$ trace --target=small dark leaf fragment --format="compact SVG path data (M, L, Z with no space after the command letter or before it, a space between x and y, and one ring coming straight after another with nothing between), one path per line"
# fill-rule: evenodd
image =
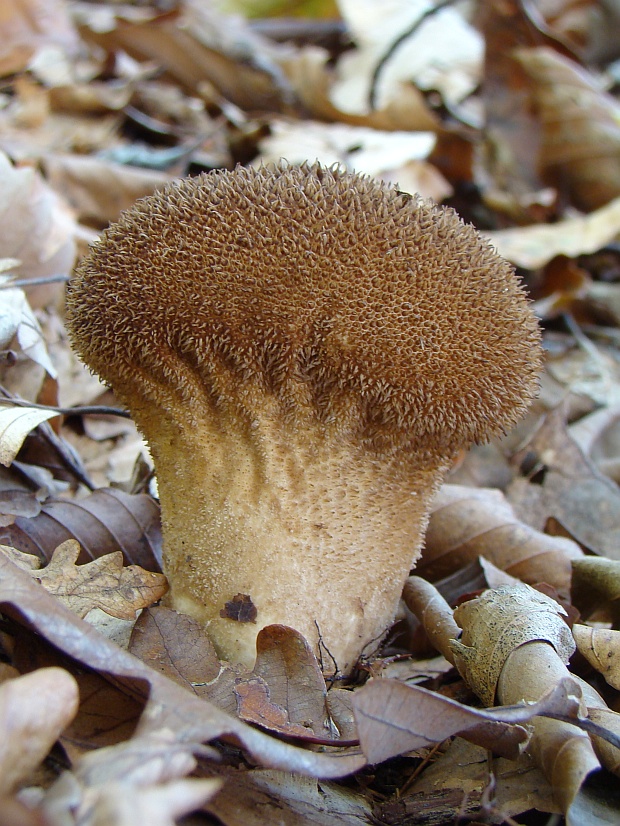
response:
M250 622L255 623L257 616L257 609L249 595L243 594L236 594L231 601L226 602L224 608L220 610L220 617L231 619L238 622L246 623Z

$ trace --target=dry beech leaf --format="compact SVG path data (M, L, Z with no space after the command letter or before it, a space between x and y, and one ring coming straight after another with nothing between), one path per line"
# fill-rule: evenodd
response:
M394 756L440 742L456 734L512 760L516 758L527 739L527 733L519 724L528 722L536 715L549 712L575 716L580 704L571 692L573 685L570 680L558 685L536 704L483 710L470 707L418 686L410 686L396 680L378 679L370 682L354 693L353 702L361 746L370 763L375 764Z
M0 210L0 246L3 256L20 260L19 277L33 278L70 273L75 259L77 228L73 217L60 197L49 187L34 168L17 168L12 165L5 154L0 151L0 185L3 195ZM48 303L63 293L63 284L54 284L29 290L29 303L34 307Z
M536 269L542 267L558 255L564 255L571 258L584 254L592 253L613 242L620 231L620 198L616 198L609 203L586 216L568 218L552 224L539 224L484 233L501 254L515 265L528 269Z
M374 822L372 805L368 798L342 785L294 775L288 772L280 772L262 769L256 769L249 771L227 772L223 775L227 781L213 800L206 804L205 809L226 826L264 826L270 824L281 826L365 826Z
M41 668L29 674L4 681L0 686L0 797L10 793L21 783L27 780L31 772L39 766L64 729L71 721L77 712L79 700L77 682L67 671L57 667Z
M525 519L534 515L542 525L552 517L581 545L593 552L613 559L620 558L620 492L617 485L599 471L580 449L567 430L564 407L560 406L548 413L532 438L519 454L541 471L542 484L529 484L521 482L509 489L509 496ZM525 505L516 506L516 498L523 498Z
M0 530L0 542L17 547L48 560L57 546L69 539L77 539L83 550L77 562L86 562L111 552L121 550L127 563L139 565L148 570L161 571L161 530L159 505L153 498L145 494L129 494L115 488L102 488L79 500L51 498L44 503L39 514L33 518L17 517L11 525Z
M457 666L465 678L484 701L508 704L537 702L559 685L569 685L574 698L582 698L581 706L597 709L608 709L603 700L589 685L569 673L565 663L575 647L570 631L562 619L563 610L557 603L526 585L504 586L461 605L455 610L455 619L463 627L462 643L453 642ZM620 751L598 737L590 737L575 724L538 716L531 721L532 737L528 749L548 779L564 814L583 806L587 785L603 763L609 770L618 765ZM568 823L579 823L568 817Z
M577 647L580 652L594 668L602 674L608 684L620 691L620 631L605 629L596 629L583 625L575 624L572 630Z
M257 656L253 674L268 686L270 702L286 710L286 726L295 726L301 734L331 739L337 735L327 713L327 690L321 669L311 648L303 636L295 630L281 625L270 625L260 631L257 640ZM244 684L239 680L236 687L236 691Z
M576 206L587 211L603 206L620 195L620 106L615 98L603 91L592 75L576 63L546 47L518 50L516 56L531 79L532 94L542 127L542 144L539 161L543 175L562 192L567 192Z
M48 420L59 414L52 411L23 407L0 407L0 463L7 467L13 462L22 446L25 439L31 431L43 422Z
M524 584L500 587L486 592L479 598L462 603L454 612L454 618L463 631L461 641L453 640L452 647L457 667L466 681L486 705L493 705L496 696L497 684L506 661L515 648L533 640L543 640L549 643L563 663L567 662L576 648L569 628L562 618L567 612L554 600Z
M609 559L605 557L585 557L573 562L572 601L581 614L582 618L586 618L595 612L602 611L609 615L615 627L620 627L620 561Z
M411 612L415 615L422 625L431 643L450 663L454 664L454 657L450 642L460 636L460 629L454 619L451 607L436 588L422 577L410 576L405 583L403 591L403 600Z
M99 608L117 619L133 620L139 610L159 600L167 590L167 581L163 574L149 572L137 566L123 567L123 557L121 552L112 553L91 562L81 565L76 564L80 551L80 545L74 540L67 540L55 550L47 566L32 572L33 577L49 592L80 617L84 617L94 608ZM15 549L9 548L7 555L15 559ZM5 546L0 546L0 552L4 552Z
M546 582L563 595L567 595L570 587L571 559L581 555L580 549L571 541L562 537L551 537L536 530L518 519L509 503L500 491L451 485L444 485L435 497L433 509L427 530L423 555L416 567L416 573L432 582L444 577L482 556L500 569L519 579L531 584Z
M166 730L173 732L175 743L198 744L226 736L233 737L256 762L265 766L327 779L345 776L360 769L366 762L356 750L346 749L324 753L315 753L285 743L251 727L183 688L102 636L34 582L31 574L22 570L0 554L0 603L3 611L36 632L56 648L74 660L96 671L133 697L149 698L135 736Z

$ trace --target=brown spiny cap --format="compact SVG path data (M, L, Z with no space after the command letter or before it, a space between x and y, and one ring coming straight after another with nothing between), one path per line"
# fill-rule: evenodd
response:
M69 289L68 312L71 337L81 357L131 405L132 393L165 408L173 396L192 405L198 388L209 404L222 406L251 421L253 405L268 397L291 422L310 413L328 428L339 422L342 432L376 446L426 445L430 453L455 450L460 446L501 432L517 422L536 392L541 358L538 325L512 267L452 211L406 194L373 179L317 165L281 166L218 172L178 181L133 206L101 237L81 265Z

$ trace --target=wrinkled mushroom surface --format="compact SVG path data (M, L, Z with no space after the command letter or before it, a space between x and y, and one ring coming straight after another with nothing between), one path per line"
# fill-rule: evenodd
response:
M431 499L457 449L511 428L535 394L541 357L537 323L511 267L454 212L407 195L375 180L320 166L282 166L255 170L242 168L181 180L136 204L108 229L81 265L68 293L69 328L76 350L128 406L149 443L157 470L164 524L165 562L173 605L206 623L222 657L252 664L257 630L276 621L299 629L321 655L326 671L349 671L360 654L379 640L393 618L402 586L419 553ZM255 622L235 620L231 604L240 593L255 607Z

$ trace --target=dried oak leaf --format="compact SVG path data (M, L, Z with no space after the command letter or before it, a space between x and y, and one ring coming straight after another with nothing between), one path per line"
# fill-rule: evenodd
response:
M581 559L573 561L572 594L572 602L580 612L584 620L594 613L604 612L616 628L620 627L620 561L603 557L586 556Z
M137 611L159 600L168 591L165 575L146 571L138 566L123 566L123 556L121 552L112 553L82 565L75 565L81 550L76 540L67 540L55 550L48 565L44 568L31 570L34 577L48 591L80 617L84 617L94 608L99 608L114 617L127 620L135 619ZM35 558L27 554L22 554L14 549L0 546L0 551L15 562L17 554L22 557L20 567L31 565Z
M365 766L365 759L356 750L342 749L322 754L292 746L253 728L185 689L105 638L44 590L35 582L31 573L21 569L0 553L0 610L12 619L28 628L73 660L95 671L132 697L148 699L136 733L140 735L165 729L173 732L175 743L197 744L225 737L231 738L252 756L254 761L268 767L326 779L346 776Z

